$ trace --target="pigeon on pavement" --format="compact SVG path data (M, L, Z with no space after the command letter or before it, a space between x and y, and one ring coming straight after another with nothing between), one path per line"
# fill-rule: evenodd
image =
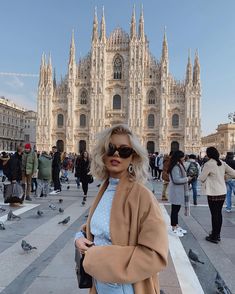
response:
M56 206L55 205L51 203L49 206L49 208L53 209L51 210L56 210Z
M41 217L43 215L43 211L39 210L37 211L37 215Z
M70 220L70 216L69 216L63 220L57 223L60 224L67 224Z
M0 212L3 212L7 210L1 206L0 207Z
M5 230L5 227L3 222L0 222L0 230Z
M224 281L221 277L218 272L217 272L215 280L216 287L217 289L217 293L222 294L231 294L233 293L229 290Z
M64 212L64 209L63 208L59 208L59 212L62 213Z
M7 218L8 222L9 221L16 219L20 220L21 218L21 217L14 214L13 213L11 209L8 213Z
M37 249L37 247L34 247L28 243L24 240L22 240L21 245L22 249L27 252L31 251L33 249Z
M63 201L63 199L61 197L59 200L60 205Z
M70 188L69 184L67 187L67 190L71 189Z
M189 259L194 262L196 263L197 262L203 264L204 264L204 262L199 260L199 258L197 254L191 249L190 248L188 255Z

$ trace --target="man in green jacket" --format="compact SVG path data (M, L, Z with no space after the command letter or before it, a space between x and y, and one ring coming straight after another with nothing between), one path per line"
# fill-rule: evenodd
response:
M36 151L35 153L33 149L32 151L31 145L28 143L26 144L25 145L25 149L22 156L22 185L24 192L24 196L26 200L31 201L32 201L32 198L30 197L31 185L32 175L36 174L38 166L38 161Z

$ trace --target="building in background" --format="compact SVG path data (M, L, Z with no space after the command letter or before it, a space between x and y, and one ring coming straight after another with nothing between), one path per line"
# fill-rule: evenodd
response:
M193 67L189 54L185 80L179 82L170 74L167 37L165 31L162 46L162 54L160 60L155 59L149 49L149 42L145 34L143 9L141 12L137 31L135 11L133 8L129 34L117 27L108 37L106 33L106 25L104 11L99 29L98 25L97 12L94 16L91 46L90 52L77 63L75 56L75 42L73 33L71 41L67 74L58 85L53 77L51 55L47 63L45 55L42 56L38 94L37 109L38 113L36 141L38 150L50 150L53 145L57 145L61 151L74 152L80 152L85 149L91 150L95 143L96 134L104 129L116 124L123 123L127 124L139 138L144 146L151 152L157 151L164 153L172 150L181 149L188 153L199 153L201 145L201 124L200 101L201 94L199 57L196 51Z
M36 147L36 130L37 114L35 111L29 110L24 113L25 122L24 135L24 142L26 143L30 143L32 147Z
M212 146L216 147L222 156L225 156L227 152L234 152L235 154L235 122L231 123L219 124L216 130L216 133L211 134L202 138L202 146L207 147Z
M0 99L0 150L11 151L15 151L17 146L17 145L21 145L26 142L30 142L35 145L36 131L36 113L33 111L29 111L24 108L17 105L17 104L2 96ZM31 138L31 141L25 140L27 138ZM26 137L27 135L32 137ZM27 124L24 122L27 121Z

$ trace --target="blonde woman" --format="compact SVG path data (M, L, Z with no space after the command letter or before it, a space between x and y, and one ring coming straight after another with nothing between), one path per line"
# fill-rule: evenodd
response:
M104 131L100 136L92 154L91 173L96 177L104 181L90 210L87 222L82 231L76 234L75 244L81 254L85 254L84 264L85 271L93 277L93 285L90 290L90 294L141 294L146 293L151 294L160 293L157 275L167 264L168 244L166 227L158 204L152 193L142 184L147 179L148 163L147 151L141 146L136 137L126 125L117 125Z

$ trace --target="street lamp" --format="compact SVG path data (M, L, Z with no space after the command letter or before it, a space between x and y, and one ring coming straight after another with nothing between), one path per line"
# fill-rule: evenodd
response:
M235 112L231 113L229 113L228 116L229 121L230 119L230 124L233 123L234 125L235 121ZM235 153L235 133L233 129L233 153Z

